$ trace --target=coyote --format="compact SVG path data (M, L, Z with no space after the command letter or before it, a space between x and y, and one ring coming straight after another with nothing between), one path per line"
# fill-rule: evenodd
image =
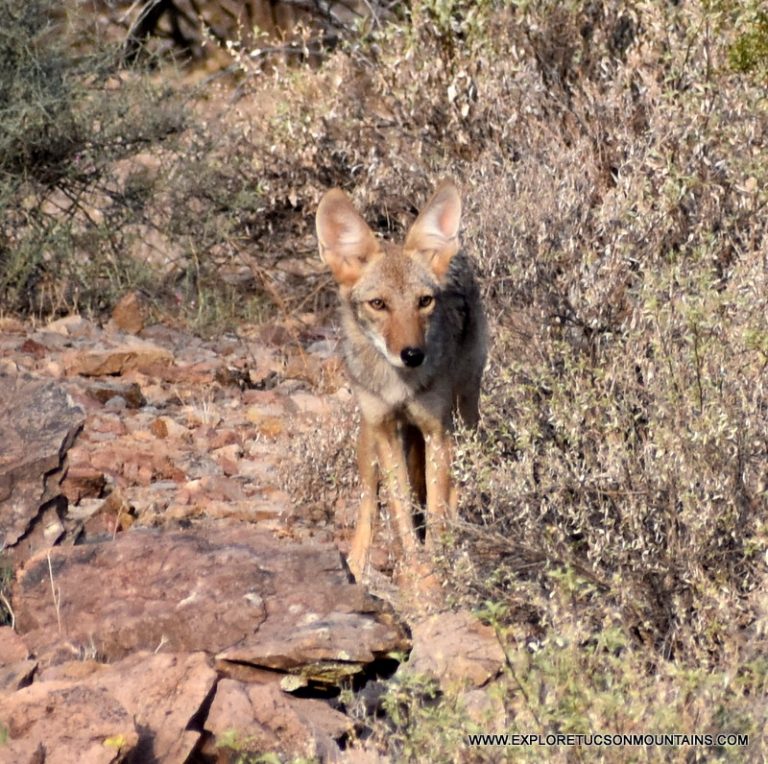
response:
M339 286L344 359L362 415L357 462L362 484L362 499L347 563L358 581L367 566L377 504L379 466L386 481L393 520L406 560L418 556L419 543L411 507L412 492L426 511L426 541L430 545L449 519L456 518L457 500L451 481L451 432L455 410L469 427L477 425L480 384L487 353L487 328L480 293L468 258L458 250L461 200L455 185L448 180L440 184L411 227L402 246L377 239L341 189L326 192L315 215L320 254Z

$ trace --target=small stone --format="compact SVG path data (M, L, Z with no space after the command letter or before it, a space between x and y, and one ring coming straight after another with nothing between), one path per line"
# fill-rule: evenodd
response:
M474 615L466 610L453 613L439 613L418 623L412 627L413 648L408 662L397 670L405 673L426 674L436 678L444 690L460 687L479 687L498 674L504 666L505 656L497 637L492 628L481 623Z
M120 375L132 370L154 370L159 367L166 367L172 364L174 358L168 350L152 343L133 336L126 336L121 344L112 344L103 342L90 346L86 349L75 349L64 354L63 361L68 375L95 376L103 376Z
M138 291L132 291L125 294L114 307L111 317L110 328L115 328L130 334L139 334L144 328L148 313L148 303L145 297Z
M106 479L103 472L88 465L71 465L67 471L66 476L62 484L62 491L71 504L76 504L84 498L100 497L106 488Z

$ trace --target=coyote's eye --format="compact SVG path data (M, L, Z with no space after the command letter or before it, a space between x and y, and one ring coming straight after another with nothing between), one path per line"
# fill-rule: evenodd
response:
M433 303L434 299L432 295L424 295L419 298L418 303L419 308L423 309L429 307Z
M380 298L375 298L371 300L370 299L369 304L374 310L379 311L383 310L386 306L385 302Z

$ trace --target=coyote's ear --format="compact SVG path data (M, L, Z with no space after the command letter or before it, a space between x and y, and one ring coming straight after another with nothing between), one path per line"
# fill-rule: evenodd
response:
M327 192L320 202L316 215L316 228L321 258L329 267L335 279L340 285L350 287L359 279L364 265L379 249L376 238L361 216L357 212L348 196L341 190L337 188Z
M458 236L461 214L461 200L456 186L449 180L441 183L412 226L406 238L405 249L424 258L437 277L442 278L449 266L452 259L459 249L459 240Z

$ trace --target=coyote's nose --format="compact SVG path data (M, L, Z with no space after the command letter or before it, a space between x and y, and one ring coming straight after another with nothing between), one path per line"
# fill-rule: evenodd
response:
M425 356L424 352L420 348L414 347L406 347L401 352L401 358L404 364L408 367L414 368L420 366L424 360Z

